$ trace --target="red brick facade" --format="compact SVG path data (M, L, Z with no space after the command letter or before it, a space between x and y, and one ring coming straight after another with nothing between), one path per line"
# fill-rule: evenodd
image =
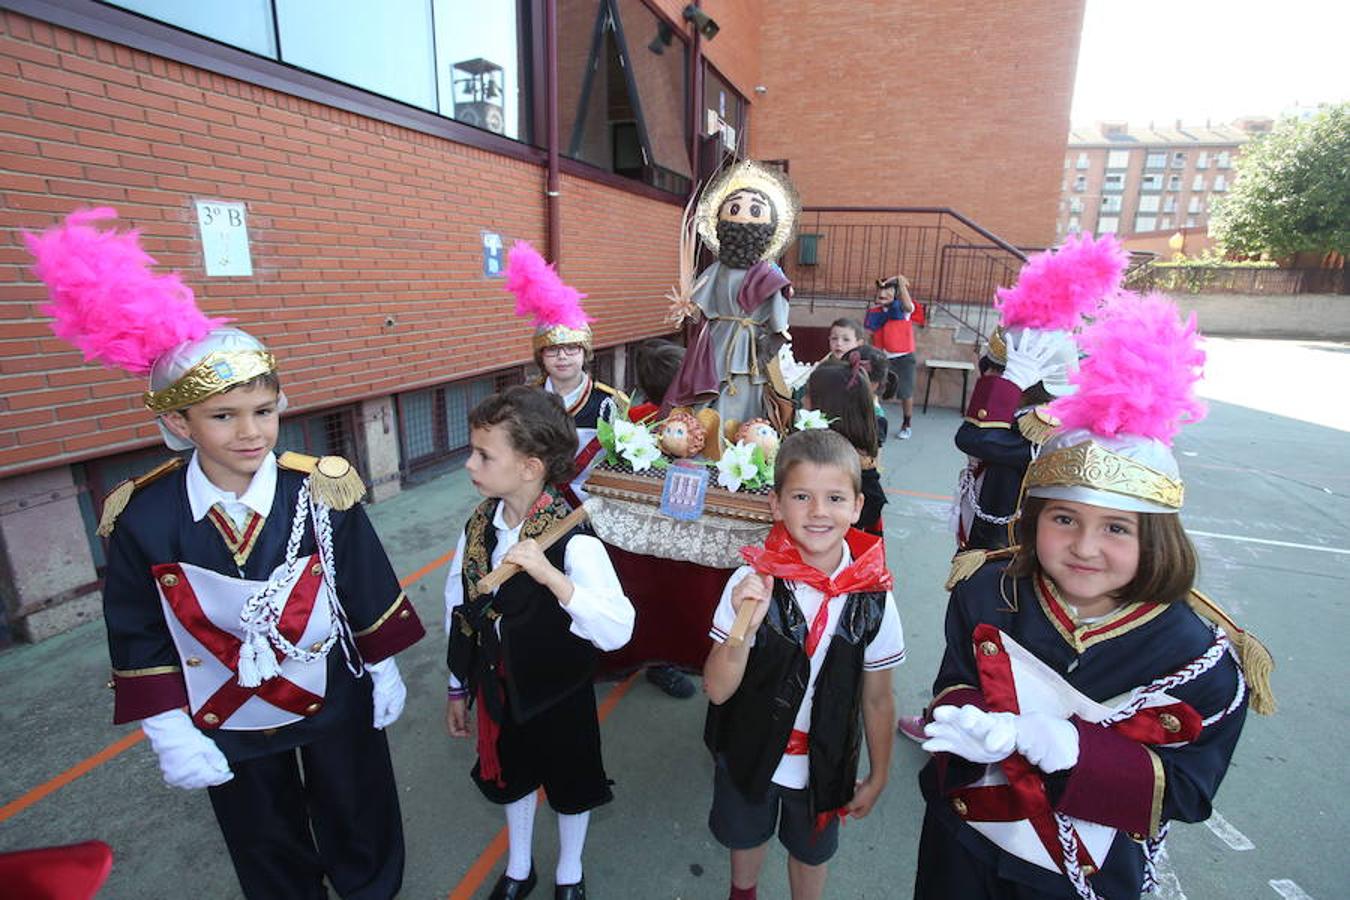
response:
M163 266L181 270L207 313L231 315L278 353L293 409L316 408L459 378L529 360L528 327L516 319L500 281L482 276L481 231L546 244L544 174L541 167L226 78L9 13L0 36L0 239L0 376L0 474L111 452L159 440L138 399L142 383L84 364L79 354L52 336L40 309L45 291L31 276L19 232L46 227L77 206L107 203L143 232L145 245ZM674 278L679 206L577 178L565 178L561 197L566 277L585 293L601 346L661 332L662 294ZM204 278L193 203L196 198L248 202L253 278Z
M1046 0L1008 5L967 0L927 4L877 3L828 4L807 0L778 0L763 22L761 96L754 96L751 154L763 158L790 158L793 179L806 203L817 205L931 205L953 207L1014 244L1044 246L1052 242L1062 159L1084 6L1083 0Z

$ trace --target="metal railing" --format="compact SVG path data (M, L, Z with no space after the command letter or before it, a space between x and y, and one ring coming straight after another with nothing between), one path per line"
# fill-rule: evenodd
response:
M798 237L783 258L783 266L794 287L794 303L805 303L813 312L817 303L864 307L875 295L876 278L903 273L908 278L912 297L929 307L930 322L938 312L979 335L987 336L998 319L991 305L997 288L1012 285L1026 259L1026 251L1007 242L955 211L944 207L804 207L798 225Z
M1320 294L1347 294L1347 280L1343 269L1173 265L1165 263L1156 263L1133 271L1127 279L1127 288L1138 291L1158 290L1167 292L1263 295Z

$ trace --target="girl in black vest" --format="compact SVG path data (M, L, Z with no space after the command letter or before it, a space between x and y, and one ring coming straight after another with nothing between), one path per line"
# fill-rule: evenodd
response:
M631 638L635 615L599 540L576 529L544 551L535 540L566 516L568 508L552 487L571 471L577 444L576 428L557 397L537 388L520 386L483 400L470 414L471 454L465 466L477 490L487 498L474 512L461 536L446 586L450 679L447 725L452 737L469 737L469 707L475 703L478 761L470 774L486 798L505 807L509 836L509 863L490 896L494 898L524 898L537 883L530 851L537 790L542 786L559 818L560 849L554 897L575 900L585 897L581 860L590 810L613 799L602 763L593 677L599 652L618 649ZM494 592L478 593L478 580L506 562L523 569Z

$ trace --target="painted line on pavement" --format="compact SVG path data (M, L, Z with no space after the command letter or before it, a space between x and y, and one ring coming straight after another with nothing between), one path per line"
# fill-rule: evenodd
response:
M144 732L137 728L116 741L45 782L32 789L0 808L0 824L101 765L112 760L144 739ZM400 588L406 588L453 558L454 548L400 580Z
M1210 818L1205 821L1206 827L1231 849L1237 851L1244 851L1254 849L1254 843L1216 811L1212 811Z
M1187 896L1182 889L1179 879L1173 867L1165 845L1160 850L1156 867L1156 884L1152 896L1166 900L1188 900Z
M1314 900L1311 896L1290 879L1272 879L1267 883L1274 891L1286 900Z
M1342 555L1350 555L1350 549L1306 544L1222 533L1217 533L1187 529L1188 535L1240 542L1332 553Z
M508 829L503 825L462 878L449 892L447 900L470 900L487 879L509 847ZM613 687L598 706L598 719L602 724L635 682L642 669L638 669ZM543 794L542 787L537 794L542 798Z

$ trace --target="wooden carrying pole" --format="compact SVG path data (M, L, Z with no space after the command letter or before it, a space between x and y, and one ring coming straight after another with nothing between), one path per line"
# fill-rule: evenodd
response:
M746 598L739 607L736 617L726 641L727 646L740 647L745 641L755 609L760 601L750 598Z
M586 520L588 513L583 505L574 510L546 532L535 539L541 550L546 550L573 529ZM504 563L477 581L477 589L480 594L494 591L514 575L521 571L520 567L512 563Z

